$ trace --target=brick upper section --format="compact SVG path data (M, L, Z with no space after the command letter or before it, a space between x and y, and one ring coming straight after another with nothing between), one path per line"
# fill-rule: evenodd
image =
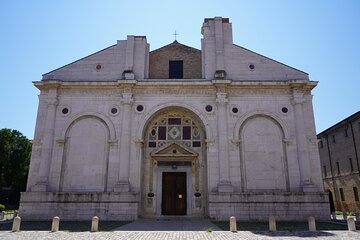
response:
M197 49L181 44L176 41L161 48L155 50L150 52L149 61L149 79L169 79L169 61L174 60L183 60L183 79L202 79L201 64L201 51Z

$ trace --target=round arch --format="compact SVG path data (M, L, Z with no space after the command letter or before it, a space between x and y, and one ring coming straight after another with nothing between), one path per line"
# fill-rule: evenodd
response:
M283 132L285 140L286 139L288 139L290 135L289 132L288 128L284 122L277 116L274 114L270 112L261 110L257 110L257 111L250 112L240 117L237 121L234 128L234 139L240 139L240 136L239 136L241 128L243 127L247 120L257 116L263 116L267 117L271 119L277 124L278 124Z
M116 135L115 128L113 124L110 119L109 119L105 116L95 112L84 112L77 114L72 117L68 120L64 126L61 136L63 140L64 139L66 138L66 135L71 126L78 120L87 117L93 117L97 118L104 123L108 130L109 134L109 140L114 140L116 139Z
M142 139L144 135L146 127L150 120L159 112L164 109L171 107L176 107L183 108L191 112L196 116L198 117L201 122L202 126L204 127L205 133L205 139L213 139L213 134L211 130L210 126L207 120L200 111L193 107L189 105L181 103L170 103L172 102L164 104L160 104L156 106L145 116L143 121L139 124L138 130L136 134L136 138L138 139Z
M156 105L142 118L141 123L138 124L135 137L143 140L141 162L142 175L141 184L141 211L140 216L145 216L152 217L171 214L193 216L203 216L207 214L207 207L206 203L207 199L207 150L205 140L213 136L210 129L207 119L203 116L199 110L186 104L169 102L169 103ZM177 128L182 132L183 126L194 126L200 130L200 138L195 140L193 138L192 131L189 139L173 137L168 138L168 132L166 139L159 140L157 136L153 141L157 143L154 145L150 145L150 130L155 126L169 129L168 121L162 122L158 121L166 116L176 116L183 119ZM180 211L172 202L173 196L167 191L168 181L175 181L177 186L181 186L181 196L184 196L182 203L176 206L182 206ZM190 122L184 124L186 119L190 119ZM194 142L202 143L199 145L193 145ZM195 199L194 194L199 194Z

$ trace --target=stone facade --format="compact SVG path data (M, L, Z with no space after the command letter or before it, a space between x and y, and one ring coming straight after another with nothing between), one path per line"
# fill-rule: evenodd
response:
M322 167L322 173L325 191L329 194L331 201L331 198L334 209L332 210L360 212L360 202L359 198L360 184L359 158L360 154L360 112L358 112L345 119L324 131L318 134L320 158Z
M270 214L284 220L306 219L310 214L318 219L328 219L329 203L323 189L312 105L311 91L318 83L309 80L308 74L233 44L232 39L232 25L227 18L216 17L204 21L202 29L202 51L175 42L151 53L145 37L131 36L113 46L43 75L43 79L33 83L40 90L39 104L27 190L21 196L20 213L23 219L48 219L56 215L63 219L89 219L93 214L103 219L135 219L139 217L161 217L170 213L193 217L210 217L216 219L228 219L232 214L239 219L266 220ZM183 61L183 79L171 79L167 78L168 64L171 60ZM165 175L172 176L173 186L164 181ZM188 68L186 61L192 62Z

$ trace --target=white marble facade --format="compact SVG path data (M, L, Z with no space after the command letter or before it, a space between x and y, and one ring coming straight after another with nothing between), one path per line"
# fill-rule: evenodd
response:
M185 177L185 191L175 196L184 199L181 216L206 217L217 219L228 219L231 215L243 220L264 220L273 215L282 220L305 219L311 215L318 219L327 219L329 211L328 201L323 191L313 112L311 91L318 83L310 80L308 74L233 44L232 37L232 25L227 18L216 17L204 20L202 28L201 51L201 79L149 79L149 45L144 36L130 36L114 45L43 75L43 79L33 83L40 90L39 104L27 190L21 195L20 214L24 219L50 219L55 215L63 219L89 219L96 214L103 220L129 220L141 217L160 217L165 215L164 204L164 191L163 173L183 173Z

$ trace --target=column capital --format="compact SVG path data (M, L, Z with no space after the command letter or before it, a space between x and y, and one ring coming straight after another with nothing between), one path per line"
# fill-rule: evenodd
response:
M48 98L46 101L47 105L50 106L57 106L59 102L57 98L56 97L54 98Z
M294 97L291 101L292 105L302 105L305 101L305 99L304 98Z
M223 92L219 92L217 93L216 94L216 103L219 104L226 104L228 101L227 97L227 93Z
M133 97L131 96L133 95L132 92L125 92L123 93L122 94L122 98L121 103L125 105L132 105L134 101Z

